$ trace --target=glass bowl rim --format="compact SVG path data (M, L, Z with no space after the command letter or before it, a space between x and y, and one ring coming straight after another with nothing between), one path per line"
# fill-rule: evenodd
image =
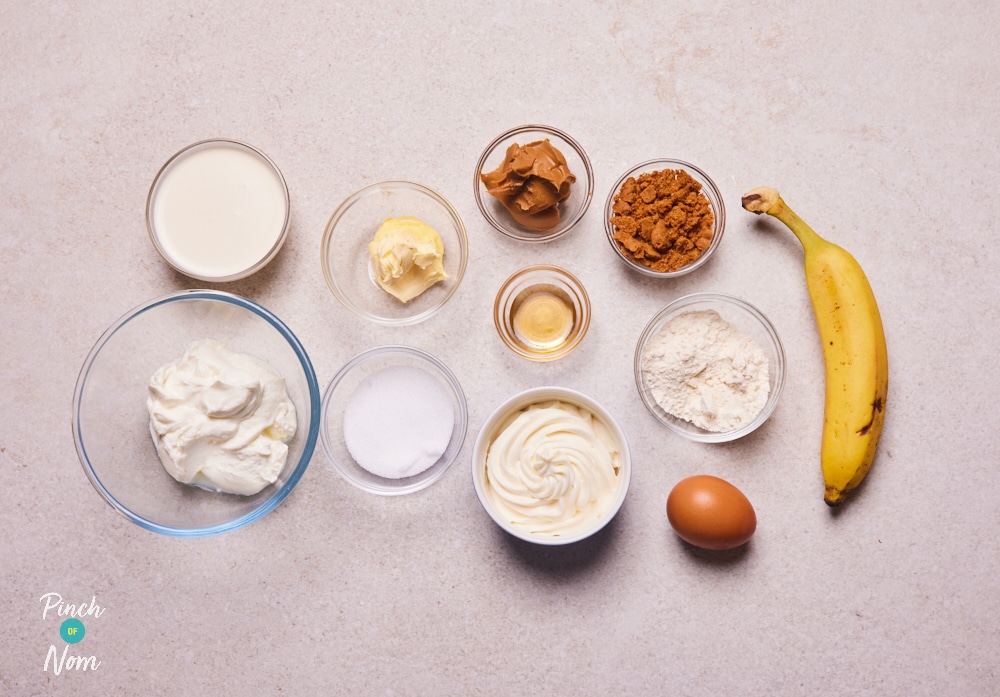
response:
M494 297L492 317L496 330L504 344L518 356L536 362L548 362L562 358L573 352L584 340L589 330L592 314L592 304L585 287L576 275L562 267L548 263L537 263L523 267L515 271L504 280ZM539 272L548 272L565 280L574 290L581 300L582 316L576 338L561 349L550 353L533 353L523 348L502 330L501 309L500 300L515 281L529 274Z
M696 292L673 300L655 313L645 326L636 343L633 365L635 383L644 406L657 421L673 432L695 442L714 443L732 442L755 431L767 421L776 409L785 381L787 370L787 358L782 341L773 324L765 314L752 304L734 296L716 292ZM652 333L662 327L664 318L677 311L698 302L715 302L734 306L746 312L758 322L774 344L777 365L768 367L776 372L773 388L769 392L765 405L752 421L735 430L723 432L713 432L700 429L696 432L687 431L661 416L647 400L643 384L641 365L643 351Z
M617 257L631 269L648 277L661 279L676 278L690 273L706 264L721 243L725 230L726 216L724 200L719 189L712 178L700 168L683 160L668 158L653 158L630 167L612 186L606 199L604 210L604 225L606 236ZM648 268L630 259L622 253L614 239L615 230L611 220L612 207L616 196L627 179L645 169L654 166L663 168L693 170L702 185L710 190L718 201L718 210L710 197L715 217L712 242L702 255L693 262L675 271L663 272Z
M343 199L328 219L320 243L321 268L328 287L342 304L356 315L380 325L393 326L406 326L416 324L428 319L439 311L456 292L464 276L468 261L468 236L464 222L456 209L447 198L433 188L412 180L402 179L386 179L366 185ZM447 292L438 303L420 312L401 318L386 317L372 313L357 304L338 283L330 267L329 258L333 233L340 220L355 203L387 187L411 190L426 196L442 207L454 224L456 235L459 239L460 255L459 267Z
M320 435L323 450L327 460L340 477L360 490L370 493L387 496L410 494L428 488L441 479L456 462L467 437L469 418L467 398L456 375L443 361L427 351L403 344L387 344L366 349L356 354L343 365L331 379L323 393L320 417L321 424ZM339 459L335 457L326 422L330 401L337 388L355 368L372 359L382 356L400 354L416 358L431 365L450 387L458 407L451 441L458 431L455 452L448 463L426 479L404 486L375 487L351 477L342 467ZM403 481L386 479L387 482Z
M257 520L278 506L294 489L311 461L319 433L320 398L318 382L315 371L303 345L285 323L273 313L254 301L225 291L202 289L191 289L174 292L137 305L119 317L103 332L89 352L80 370L74 390L72 424L75 447L83 469L92 485L113 508L137 525L151 531L169 536L185 538L207 537L239 529ZM94 363L103 349L116 333L133 319L158 307L184 300L207 300L227 303L247 310L268 322L289 344L299 361L308 385L308 403L312 418L301 456L283 486L252 511L231 521L201 528L183 528L159 524L135 513L123 504L106 488L97 475L86 453L80 422L80 410L83 391Z
M580 143L567 133L557 128L540 124L526 124L509 129L497 136L484 148L477 161L473 179L474 194L477 205L482 215L492 227L507 237L521 242L534 243L544 243L559 239L576 227L580 222L589 208L594 194L594 170L589 156ZM556 136L569 144L584 164L587 180L587 190L582 204L578 212L565 228L554 233L542 233L534 235L519 234L502 224L488 209L483 200L482 185L480 177L485 162L499 144L510 137L532 131L540 132Z

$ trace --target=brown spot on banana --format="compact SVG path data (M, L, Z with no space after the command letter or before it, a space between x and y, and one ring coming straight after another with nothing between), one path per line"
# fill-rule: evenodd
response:
M881 396L877 396L872 404L872 412L871 417L868 422L860 429L856 433L860 436L864 436L869 433L874 422L876 413L881 412L883 408L883 400Z

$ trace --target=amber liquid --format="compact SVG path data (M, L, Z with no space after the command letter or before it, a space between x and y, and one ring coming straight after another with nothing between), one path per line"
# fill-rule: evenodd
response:
M558 290L536 287L529 290L514 304L512 322L516 337L533 350L542 351L555 350L563 346L573 331L575 319L572 304L568 302Z

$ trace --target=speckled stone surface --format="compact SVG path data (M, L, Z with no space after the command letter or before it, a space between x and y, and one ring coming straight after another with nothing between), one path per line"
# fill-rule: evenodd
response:
M1000 341L997 226L1000 177L998 10L987 2L848 2L336 3L8 3L0 23L0 327L0 490L0 695L262 694L994 695L1000 692L1000 497L996 345ZM323 386L351 356L370 346L400 342L431 351L454 369L467 395L471 426L459 461L438 484L413 496L384 498L361 492L338 477L319 449L296 490L275 512L243 529L206 540L173 539L143 530L115 512L90 485L79 463L71 434L71 402L78 371L100 333L131 307L174 290L203 286L174 272L158 257L144 230L145 197L156 170L175 150L208 136L240 139L265 150L283 171L292 196L291 235L276 260L254 277L219 286L262 303L287 322L308 350ZM568 549L545 549L508 538L484 513L472 488L470 454L479 426L496 405L516 390L553 383L587 392L613 412L629 436L635 468L625 508L603 533ZM642 407L632 376L633 346L647 320L671 299L703 289L738 295L769 315L785 343L789 370L780 405L765 427L733 445L691 444L669 433ZM861 491L835 514L823 504L818 454L823 405L822 361L796 241L785 229L740 210L740 195L756 185L774 186L818 231L852 251L869 273L888 333L891 371L887 421L877 460ZM436 188L453 202L467 224L471 256L463 285L442 313L414 327L381 328L353 316L327 290L318 261L321 231L338 202L361 186L387 178L414 179ZM710 264L668 284L638 277L616 259L603 234L602 209L612 183L627 167L657 156L694 162L714 178L728 207L725 239ZM594 164L593 205L576 231L549 245L528 245L503 238L485 223L472 198L473 168L482 148L500 132L523 123L548 123L578 138ZM577 352L554 364L532 364L505 350L491 323L492 297L507 274L538 260L563 265L582 279L594 304L591 332ZM757 507L759 530L747 547L723 555L697 551L678 541L665 520L664 503L673 483L695 472L722 476L740 487ZM69 653L99 660L96 671L43 669L51 645L63 652L58 615L42 616L46 592L105 609Z

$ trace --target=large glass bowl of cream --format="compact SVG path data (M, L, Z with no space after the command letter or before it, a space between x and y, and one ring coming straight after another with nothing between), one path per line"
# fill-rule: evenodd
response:
M583 540L603 529L618 513L627 495L631 474L631 459L626 436L611 414L594 399L577 391L563 387L545 386L530 389L511 396L492 412L479 431L473 450L473 485L483 508L498 526L513 536L529 542L545 545L566 545Z
M97 491L118 512L145 529L176 537L203 537L235 530L263 517L290 494L307 468L319 436L320 392L314 369L303 346L285 323L266 308L246 298L215 290L180 291L142 304L115 321L97 341L84 362L77 381L73 403L73 436L83 469Z

